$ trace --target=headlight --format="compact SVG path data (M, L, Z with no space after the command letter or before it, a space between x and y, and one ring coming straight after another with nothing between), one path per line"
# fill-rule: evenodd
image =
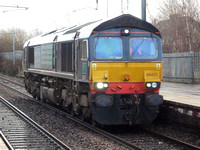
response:
M94 85L94 89L97 90L104 90L108 89L109 85L107 82L95 82Z
M97 83L97 85L96 85L98 89L102 89L104 86L104 84L100 82L101 83Z
M146 85L149 89L151 87L151 83L147 83Z
M155 89L160 88L160 82L146 82L145 85L147 89Z

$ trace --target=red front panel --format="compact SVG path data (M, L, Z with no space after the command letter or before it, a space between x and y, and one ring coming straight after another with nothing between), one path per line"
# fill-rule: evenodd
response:
M154 93L159 93L159 89L146 89L144 88L144 84L143 82L139 82L135 83L131 82L123 83L125 82L112 82L114 83L109 83L109 88L106 90L93 90L92 88L92 84L90 83L91 94L96 94L96 92L105 92L107 94L140 94L152 91L154 91Z

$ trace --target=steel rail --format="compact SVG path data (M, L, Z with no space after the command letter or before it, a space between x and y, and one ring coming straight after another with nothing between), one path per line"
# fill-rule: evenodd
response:
M185 146L194 150L200 150L200 147L198 147L196 146L182 141L174 138L160 133L155 131L153 131L149 129L147 129L145 128L144 130L152 134L152 135L156 135L157 136L168 140L177 144Z
M25 114L16 107L7 101L7 100L0 96L0 101L14 112L24 120L33 126L38 130L43 133L50 139L56 143L54 144L56 144L62 149L66 150L70 150L72 148L68 148L70 147L66 145L50 133L39 125Z
M90 124L86 122L74 117L67 113L54 107L39 101L37 101L34 99L29 95L11 87L5 84L0 82L1 85L6 86L6 87L11 89L21 94L22 94L27 97L31 100L50 109L54 110L54 111L62 114L69 119L89 129L92 131L97 133L105 137L106 137L111 140L124 146L125 147L129 148L130 149L138 150L142 150L141 148L136 145L133 144L126 141L121 138L110 133L93 126Z
M22 87L24 87L24 84L23 84L13 81L10 79L0 76L0 78L7 81Z

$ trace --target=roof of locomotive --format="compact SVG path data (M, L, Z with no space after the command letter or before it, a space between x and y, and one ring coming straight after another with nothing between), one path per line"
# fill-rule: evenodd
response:
M24 45L24 47L29 46L37 45L42 44L55 42L70 41L74 40L74 38L77 32L79 32L79 38L88 38L92 33L92 31L101 31L113 28L125 28L123 27L132 28L136 28L145 30L156 34L161 37L160 33L159 33L158 29L151 24L147 22L133 16L129 14L126 14L119 16L112 19L102 20L91 22L85 24L80 26L75 26L68 28L64 28L57 30L52 31L41 35L31 39L27 41Z

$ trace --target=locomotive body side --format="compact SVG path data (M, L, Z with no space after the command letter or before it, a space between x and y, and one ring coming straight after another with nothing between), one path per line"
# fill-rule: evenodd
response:
M157 116L159 109L159 105L163 103L163 98L159 94L159 90L162 79L162 54L161 37L156 28L145 22L130 15L123 15L113 19L99 23L77 27L61 32L56 31L49 33L49 43L46 39L47 34L35 39L29 41L25 43L24 69L25 79L25 87L35 98L43 100L45 102L49 101L61 106L68 111L79 116L83 119L88 119L103 125L142 124L151 123Z

